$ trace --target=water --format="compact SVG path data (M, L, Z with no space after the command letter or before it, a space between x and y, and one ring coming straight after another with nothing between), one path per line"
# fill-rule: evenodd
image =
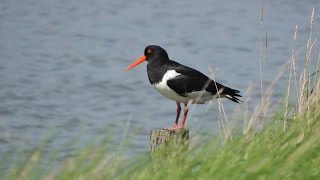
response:
M117 147L124 139L129 138L131 146L128 155L146 151L150 129L170 126L174 121L176 104L172 101L166 100L149 85L145 63L128 72L122 71L128 64L143 53L144 47L152 43L166 48L170 58L208 74L210 65L214 70L216 79L223 84L238 89L243 93L247 90L249 84L259 84L260 32L260 1L254 1L162 1L152 2L140 0L136 1L108 1L103 0L87 1L32 1L2 0L0 3L0 118L0 155L3 156L15 150L21 152L29 151L47 139L51 139L44 148L47 152L58 151L66 155L71 154L88 143L97 142L107 135L112 135L109 145ZM272 0L264 3L264 27L268 34L268 60L263 63L264 81L265 85L272 79L278 67L290 57L295 26L298 25L297 49L303 49L307 41L312 6L316 10L313 35L319 37L320 0L300 1ZM193 135L198 128L204 128L205 132L212 133L219 129L217 121L219 114L218 107L214 102L206 117L207 105L200 105L191 111L187 126L191 129ZM255 106L260 97L260 92L257 86L250 95L249 108ZM231 102L223 101L230 118L236 105ZM281 97L283 93L281 83L273 98ZM315 52L319 52L319 46L315 46ZM297 56L303 56L302 52Z

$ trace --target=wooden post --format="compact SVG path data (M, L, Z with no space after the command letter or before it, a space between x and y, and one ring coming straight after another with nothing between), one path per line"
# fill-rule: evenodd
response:
M180 129L172 130L162 129L159 129L151 131L150 137L149 150L151 157L155 154L161 154L161 156L166 156L173 153L173 152L178 153L184 152L184 151L188 150L189 142L189 130L187 129Z

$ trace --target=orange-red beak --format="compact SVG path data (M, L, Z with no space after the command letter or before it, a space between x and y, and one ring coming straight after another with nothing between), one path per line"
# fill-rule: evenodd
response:
M144 55L141 56L132 63L128 65L125 69L127 71L133 68L141 63L146 60L146 56Z

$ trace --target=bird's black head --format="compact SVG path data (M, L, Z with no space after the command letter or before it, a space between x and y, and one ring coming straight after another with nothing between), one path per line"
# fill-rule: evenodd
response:
M145 48L144 55L143 55L138 58L133 62L126 67L125 70L129 70L133 68L141 63L145 61L148 61L148 64L161 64L169 60L168 54L167 53L164 49L159 46L155 45L150 45Z
M168 54L167 53L162 47L155 45L150 45L145 48L144 55L146 56L146 60L150 62L151 61L156 60L158 61L169 60Z

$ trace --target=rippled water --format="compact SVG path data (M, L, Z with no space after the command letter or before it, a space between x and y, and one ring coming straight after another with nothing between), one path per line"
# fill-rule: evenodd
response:
M146 151L147 147L149 130L170 126L175 116L175 103L164 98L149 85L146 72L146 63L128 72L124 72L123 68L143 53L145 46L152 44L158 44L165 48L172 59L209 74L209 65L215 70L215 77L219 82L237 89L244 93L250 84L257 84L259 77L260 40L260 1L161 1L153 2L140 0L136 1L110 1L106 0L84 1L35 1L1 0L0 8L0 154L5 154L15 149L23 152L33 149L47 138L51 140L44 148L49 152L57 149L65 154L72 153L78 148L90 142L99 140L108 135L112 135L110 144L117 146L126 137L130 138L132 147L129 154ZM264 2L264 27L268 34L268 60L263 64L265 85L272 78L280 64L284 63L290 56L295 25L298 25L297 49L303 49L307 40L312 7L315 6L314 36L319 36L320 1L274 0ZM192 110L187 125L193 134L199 127L200 121L205 124L208 132L215 132L218 128L217 120L219 115L218 106L214 103L206 117L207 105L198 106ZM249 106L253 107L259 99L261 91L257 88L251 92ZM228 115L230 118L236 105L231 102L223 101ZM279 91L275 91L275 99L283 93L280 82Z

